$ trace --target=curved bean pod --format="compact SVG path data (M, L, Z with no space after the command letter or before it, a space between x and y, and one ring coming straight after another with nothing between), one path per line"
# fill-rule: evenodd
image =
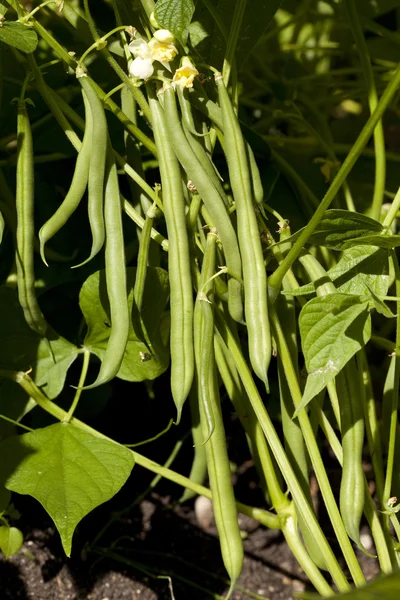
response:
M180 168L171 144L170 137L162 107L155 95L155 91L149 83L148 92L154 135L158 153L162 187L162 192L164 211L168 234L169 249L168 253L170 288L171 332L170 344L171 354L171 391L177 410L177 422L180 421L182 408L192 386L194 371L193 324L193 299L188 238L185 213L185 204L182 190Z
M90 155L90 159L88 179L88 214L92 237L92 247L89 257L83 262L75 266L82 266L88 262L100 251L103 246L105 241L104 202L104 184L106 157L107 139L107 121L102 103L87 76L77 77L89 103L88 119L92 119L92 146Z
M217 84L219 101L222 113L226 152L232 190L235 199L238 227L238 239L243 262L243 269L245 304L245 316L248 333L250 362L256 375L268 386L267 372L271 357L272 349L267 300L267 279L261 242L256 217L253 206L253 193L245 142L221 75L216 73L215 79Z
M166 85L163 89L165 113L167 126L174 150L188 177L192 180L204 203L218 232L223 248L227 266L230 272L240 278L242 271L241 259L236 234L221 196L211 180L188 142L180 122L176 104L175 93L172 86ZM241 283L234 277L230 277L228 281L228 304L231 315L237 322L243 322L243 309Z
M104 212L106 233L105 260L105 269L107 293L110 305L111 331L99 373L94 383L84 388L90 389L106 383L116 376L122 363L128 339L130 323L130 314L127 295L126 270L122 218L122 207L118 179L117 169L110 140L108 140L106 163L106 178Z
M91 151L92 153L93 123L90 114L90 105L84 94L83 97L85 105L86 125L82 145L77 157L75 168L71 184L69 190L62 203L51 217L41 228L39 232L40 252L43 262L47 265L45 257L45 245L65 224L78 207L86 190L89 174Z

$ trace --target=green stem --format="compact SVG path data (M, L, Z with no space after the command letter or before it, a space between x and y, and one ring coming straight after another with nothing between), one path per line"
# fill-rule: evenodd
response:
M396 218L398 212L400 208L400 186L393 200L389 210L383 222L383 226L389 228L391 227L393 222Z
M69 423L72 418L79 401L85 382L90 360L90 350L84 347L83 356L83 361L81 373L77 389L76 390L75 395L69 410L65 417L64 422Z
M222 74L225 87L227 88L233 63L235 58L235 51L244 14L247 4L247 0L236 0L235 8L229 32L223 65Z
M328 567L334 581L340 591L348 591L350 587L344 574L332 550L323 533L312 509L309 504L300 484L297 479L280 440L258 391L245 359L232 333L223 319L216 313L218 329L224 339L228 338L233 358L247 394L284 478L292 495L296 499L298 508L320 548L324 560ZM301 400L301 391L297 391ZM282 361L287 360L282 356Z
M67 412L47 398L30 377L27 373L11 371L0 369L0 378L10 379L18 383L35 402L43 409L61 422L65 419ZM212 499L211 491L203 486L195 483L189 479L171 470L160 465L154 461L132 450L131 450L136 463L153 472L185 488L191 489L199 495ZM268 528L273 529L281 529L281 522L279 516L266 510L250 506L237 502L237 510L242 513L253 518ZM97 437L114 441L76 418L72 416L71 424Z
M351 544L348 537L335 499L332 490L309 419L307 412L303 410L298 415L298 417L307 448L325 505L340 546L354 581L357 587L365 584L365 579ZM302 396L295 369L293 365L287 343L274 307L271 308L271 320L278 349L284 368L287 381L292 397L295 408L299 406L301 402ZM331 561L326 561L328 567L331 567Z
M395 357L394 356L395 364L391 400L391 404L388 451L386 466L386 472L383 496L384 507L387 508L387 503L391 495L391 491L393 475L395 453L395 449L397 426L397 415L399 400L400 362L400 299L397 303L396 334ZM400 269L396 254L392 250L392 256L396 279L395 283L396 287L396 296L400 297Z
M370 112L373 113L377 106L378 102L378 96L373 74L369 51L363 32L358 13L356 4L354 0L346 0L346 6L351 29L356 43L363 75L367 89ZM381 216L381 210L384 198L384 194L386 174L385 140L384 135L383 122L380 118L374 131L375 161L375 168L374 191L372 205L370 212L371 217L379 221Z
M274 273L269 277L269 293L271 301L275 301L280 289L284 275L298 257L300 253L327 210L329 206L339 191L345 179L346 179L373 132L376 126L391 102L400 84L400 63L399 63L393 76L386 88L375 110L366 123L332 183L314 214L311 218L307 226L293 245L293 247Z
M154 0L140 0L140 2L148 18L150 18L151 14L154 12L155 8L155 4Z

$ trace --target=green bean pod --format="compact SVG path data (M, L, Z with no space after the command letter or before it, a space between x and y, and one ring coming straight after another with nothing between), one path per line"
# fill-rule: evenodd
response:
M5 228L5 221L1 209L0 211L0 244L1 244L3 237L4 230Z
M178 85L178 96L182 114L182 126L187 139L191 147L197 158L224 202L225 206L229 206L229 202L222 186L221 181L209 156L203 145L196 135L192 134L195 129L195 124L192 112L192 106L190 103L188 96L188 90L184 90Z
M336 383L340 407L343 456L343 467L340 488L340 510L347 534L357 545L360 549L364 550L360 538L360 524L364 508L365 498L365 478L362 466L362 453L364 441L364 418L363 409L359 396L358 387L359 377L354 357L336 377Z
M151 111L154 135L159 157L159 163L162 187L162 194L164 211L168 234L169 250L168 254L170 289L171 332L170 339L171 361L171 388L173 399L177 409L177 423L180 419L183 405L192 386L194 370L193 325L193 299L191 275L189 245L185 213L185 204L182 190L180 168L173 149L163 110L150 83L148 89L149 103Z
M191 481L203 486L207 475L207 466L205 446L202 444L203 440L203 435L200 420L199 408L197 392L197 385L195 381L194 384L190 392L188 400L191 414L191 428L194 451L194 455L189 477ZM180 503L186 502L197 495L193 490L186 488L179 500Z
M78 207L84 195L88 182L91 154L93 150L92 145L94 124L90 114L91 111L89 103L84 94L83 96L85 105L86 123L82 146L78 154L73 176L69 190L62 203L53 215L41 228L39 232L40 252L43 262L47 265L45 254L45 245L65 224ZM102 151L105 152L104 146Z
M110 307L111 331L99 373L95 382L84 389L90 389L106 383L116 376L122 363L128 340L130 321L130 313L128 304L124 242L122 222L122 206L119 187L117 169L110 140L108 140L106 160L106 178L104 211L106 235L105 256L105 272L107 293Z
M268 316L267 291L267 279L260 236L253 204L253 193L245 141L226 89L220 74L216 74L215 79L217 84L219 101L222 112L226 152L232 190L236 206L239 245L242 257L245 301L245 318L248 332L250 361L256 375L268 386L267 372L271 357L272 351L270 328Z
M231 580L231 586L227 597L229 597L240 574L243 563L243 546L239 528L237 511L231 477L230 465L227 449L219 396L214 349L214 317L213 302L214 280L209 281L215 270L215 249L216 241L215 232L207 235L207 243L204 258L199 290L195 308L195 330L198 334L199 340L199 351L196 357L200 419L204 438L209 435L209 422L206 413L206 404L212 410L213 420L213 431L205 445L206 451L207 465L216 524L219 535L222 556L225 567Z
M17 217L16 240L16 260L19 302L23 310L25 319L30 328L44 338L48 327L38 304L35 291L34 254L34 178L33 145L31 127L25 101L21 100L18 103L17 129L18 127L17 148L16 191L16 211Z
M241 259L236 234L226 209L224 201L188 142L181 125L176 104L175 93L171 85L165 85L163 89L164 103L167 126L176 156L199 193L206 207L217 230L222 244L228 270L235 276L228 279L228 304L231 315L237 322L243 322L243 308L241 284L236 277L240 278L242 273Z
M90 154L90 158L88 178L88 214L92 237L92 245L89 257L83 262L75 266L82 266L91 260L103 247L105 240L104 203L104 182L105 176L106 154L108 131L106 118L102 102L87 77L83 75L78 79L89 103L88 119L92 121L90 125L92 128L92 146Z

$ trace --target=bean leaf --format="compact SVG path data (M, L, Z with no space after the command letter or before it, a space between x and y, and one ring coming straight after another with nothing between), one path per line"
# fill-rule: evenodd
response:
M23 534L18 528L6 526L0 526L0 548L6 558L10 557L18 552L22 546L23 542Z
M341 293L336 293L310 300L301 311L299 319L299 326L302 344L308 375L302 401L297 409L296 414L306 406L340 371L355 353L361 349L368 341L371 335L371 322L369 312L369 300L360 297Z
M63 547L67 556L71 555L72 537L77 524L91 511L114 496L127 480L134 465L133 454L125 448L111 441L98 437L69 424L58 423L23 435L9 438L0 444L0 455L8 458L0 465L0 477L7 489L25 495L30 495L40 502L53 520L61 537Z
M386 296L389 285L389 275L388 254L388 250L370 246L355 246L344 251L342 256L336 265L327 272L327 274L336 287L338 291L349 294L358 295L369 295L371 291L380 296ZM282 293L298 296L315 294L315 288L314 283L310 283L290 291Z
M370 236L368 243L376 246L381 245L372 241L372 238L378 238L384 240L386 236L377 235L384 231L383 226L378 222L362 214L340 209L333 209L327 211L310 237L307 243L310 244L324 246L336 250L342 250L351 245L364 245L363 236ZM303 230L303 228L285 240L293 242L297 240Z
M11 22L5 21L0 28L0 42L4 42L6 44L26 53L30 53L34 52L38 43L37 33L30 27L21 23L12 21Z
M78 355L80 349L52 331L50 342L55 361L52 356L47 342L29 328L25 321L15 290L2 286L0 290L0 305L2 309L0 313L0 366L4 369L29 371L27 370L32 369L30 376L51 400L59 395L64 386L67 371Z
M133 297L133 289L136 272L136 268L127 268L128 296L128 302L132 316L128 342L123 362L117 376L127 381L139 381L155 379L167 369L169 362L169 352L163 329L163 315L169 294L168 275L166 271L160 268L154 268L148 267L143 300L143 308L139 316ZM83 285L80 294L80 305L88 327L85 343L86 347L101 360L103 357L110 333L110 319L104 271L98 271L89 277Z
M172 32L175 37L185 46L187 39L190 25L195 9L195 4L194 0L158 0L155 9L155 17L160 26Z

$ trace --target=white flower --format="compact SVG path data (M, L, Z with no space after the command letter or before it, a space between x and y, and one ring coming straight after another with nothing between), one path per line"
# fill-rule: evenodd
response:
M147 44L143 38L138 38L134 40L129 44L129 48L135 58L130 67L130 74L141 79L147 79L154 73L153 62L158 61L165 67L170 70L169 64L175 57L178 53L178 51L172 42L174 38L170 32L166 30L159 30L159 40L154 37Z
M148 45L143 38L138 38L129 43L129 48L135 58L135 59L130 66L130 74L141 79L148 79L154 72L152 56Z
M189 58L190 57L183 57L181 67L176 70L173 79L172 85L175 87L179 85L182 87L190 88L193 87L193 82L195 78L199 73Z
M155 30L154 37L158 42L165 44L172 44L175 40L174 36L173 35L169 30L164 29L160 29L156 31Z

